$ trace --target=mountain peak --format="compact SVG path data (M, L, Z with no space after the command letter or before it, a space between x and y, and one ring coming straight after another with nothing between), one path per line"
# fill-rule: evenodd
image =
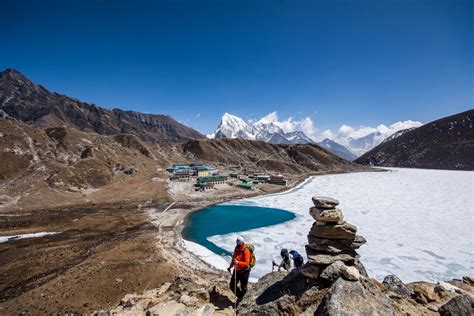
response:
M30 81L22 74L22 73L15 69L11 68L7 68L2 72L0 74L0 78L3 79L22 80Z
M275 111L273 112L272 112L263 117L254 124L255 125L264 125L273 123L277 121L278 121L278 119L277 112Z
M303 132L299 131L286 133L274 122L278 122L277 112L270 113L259 120L252 125L250 125L241 118L226 112L223 115L220 124L214 133L208 135L208 138L241 138L245 139L265 141L265 142L281 144L300 144L315 143L311 139L306 136Z

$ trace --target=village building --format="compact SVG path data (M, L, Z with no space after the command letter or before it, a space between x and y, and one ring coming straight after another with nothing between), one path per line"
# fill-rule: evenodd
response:
M253 182L254 181L243 181L237 185L239 187L245 189L252 190L254 189Z
M191 168L196 169L200 167L204 167L204 164L200 162L191 162L189 165Z
M280 174L270 175L269 183L274 184L283 185L287 185L287 181L283 175Z
M221 184L225 182L228 178L227 176L223 175L217 175L215 176L210 176L198 177L196 183L197 184L204 183Z
M203 177L210 176L212 175L208 167L199 167L198 166L196 175L199 177Z
M270 177L269 175L261 174L262 175L257 175L255 178L255 179L260 181L263 182L268 182L270 181Z
M181 168L174 171L174 175L169 179L175 180L173 179L178 179L182 180L184 179L186 180L190 178L192 174L192 169L188 168Z

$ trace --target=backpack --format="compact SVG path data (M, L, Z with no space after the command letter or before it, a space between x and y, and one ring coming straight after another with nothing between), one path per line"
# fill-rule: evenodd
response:
M249 250L250 254L250 261L249 265L250 269L254 267L256 263L256 258L254 254L255 247L252 242L248 242L246 245L246 246Z
M296 251L295 250L291 250L290 253L292 255L295 266L296 267L300 267L302 266L304 262L304 258Z

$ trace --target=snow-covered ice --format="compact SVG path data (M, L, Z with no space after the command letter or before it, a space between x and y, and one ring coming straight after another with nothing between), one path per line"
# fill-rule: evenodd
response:
M58 232L39 232L37 233L24 234L9 236L0 236L0 243L1 243L13 240L31 238L37 238L45 236L50 235L58 234Z
M229 264L222 256L216 254L202 245L183 239L184 247L189 251L193 253L201 259L209 264L215 268L222 270L226 270Z
M313 222L308 210L312 205L311 196L316 194L330 196L338 199L346 219L358 227L358 233L366 238L368 242L359 249L362 260L370 275L380 279L389 274L396 274L405 282L421 280L436 282L440 280L460 277L474 274L474 233L472 229L474 212L474 172L393 168L388 172L375 172L328 175L312 177L302 185L286 192L235 201L229 204L252 205L284 209L296 213L296 219L281 224L240 232L248 241L252 241L256 247L257 264L252 272L253 276L259 277L271 271L271 261L278 258L281 247L295 249L305 255L304 245L307 241L307 234ZM222 248L231 251L234 243L236 233L208 237L210 241Z
M226 270L228 267L231 259L230 256L226 259L220 255L216 254L205 247L199 244L183 239L184 247L189 251L193 253L201 259L217 269ZM250 277L248 281L256 283L258 279L254 277Z

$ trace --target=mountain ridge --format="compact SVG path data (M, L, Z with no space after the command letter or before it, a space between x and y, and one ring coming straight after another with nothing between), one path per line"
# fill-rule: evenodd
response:
M355 159L356 157L353 153L342 145L331 140L321 142L317 142L309 137L302 131L298 131L284 132L283 129L272 121L272 117L276 112L267 115L251 125L247 124L244 120L237 116L227 113L223 114L220 124L213 134L206 135L211 139L230 139L237 138L251 140L257 140L272 144L315 144L323 147L339 157L350 161Z
M64 125L74 127L84 131L97 133L103 135L112 135L122 133L127 133L135 135L144 141L156 141L183 142L189 139L196 139L205 137L201 133L178 122L168 115L152 114L147 114L134 111L127 111L116 108L108 109L57 93L51 92L42 86L34 83L17 70L10 68L0 73L0 109L11 117L29 124L41 127L51 127Z
M366 165L393 167L424 168L433 169L468 170L474 170L474 162L472 158L474 155L474 110L470 110L459 113L433 121L415 129L406 132L401 135L381 144L355 160L355 162Z

